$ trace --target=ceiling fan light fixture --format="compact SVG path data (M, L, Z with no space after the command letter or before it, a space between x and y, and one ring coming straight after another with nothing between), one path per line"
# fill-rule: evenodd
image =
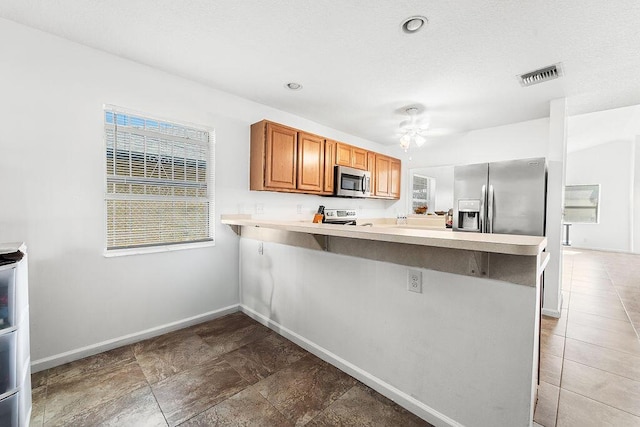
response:
M400 139L400 144L401 148L407 151L411 142L411 136L407 133L408 134L404 134Z
M401 148L406 152L413 142L417 147L421 147L426 143L427 139L421 133L426 131L429 125L429 116L425 114L423 118L418 119L417 115L419 111L416 107L411 107L404 110L410 118L401 122L399 125L402 135L399 140Z

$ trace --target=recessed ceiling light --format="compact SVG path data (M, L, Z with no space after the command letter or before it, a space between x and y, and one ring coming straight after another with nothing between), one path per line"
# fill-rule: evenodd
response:
M411 34L416 32L423 28L428 21L426 17L422 16L413 16L408 18L404 21L401 26L402 30L406 33Z
M285 87L291 90L298 90L302 89L302 85L298 83L292 82L290 82L286 84Z

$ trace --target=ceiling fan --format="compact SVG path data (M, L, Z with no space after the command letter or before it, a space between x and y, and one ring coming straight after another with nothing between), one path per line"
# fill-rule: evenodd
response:
M399 125L398 135L400 142L400 146L406 153L412 144L419 148L427 142L427 137L431 140L435 138L444 137L464 133L462 130L451 128L430 128L430 115L426 113L420 114L420 109L414 106L406 108L405 112L410 119L402 121Z
M410 107L405 110L406 113L410 118L401 122L399 126L401 135L400 138L400 145L406 152L412 143L419 147L423 146L426 141L426 137L430 122L430 118L428 114L423 114L422 117L418 117L419 109L414 107Z

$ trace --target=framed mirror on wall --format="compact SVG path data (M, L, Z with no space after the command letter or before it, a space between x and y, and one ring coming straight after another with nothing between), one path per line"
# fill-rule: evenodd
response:
M407 181L409 184L407 212L413 215L439 214L444 215L449 209L453 207L453 191L454 165L440 166L409 169L409 176Z

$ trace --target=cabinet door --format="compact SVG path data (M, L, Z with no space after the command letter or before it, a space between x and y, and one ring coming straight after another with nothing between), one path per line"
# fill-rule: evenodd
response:
M265 187L273 188L292 189L296 188L297 145L297 133L295 130L272 123L267 123L266 133L265 174Z
M390 164L390 196L396 199L400 199L401 185L401 162L396 159L391 159Z
M367 170L367 151L353 146L352 151L352 164L351 166L358 169Z
M375 196L390 196L390 160L388 157L380 155L376 155L375 168Z
M370 191L372 196L375 195L375 185L376 180L375 165L375 153L371 152L367 152L367 170L369 171L371 180L370 183Z
M324 162L324 139L315 135L300 132L298 135L298 164L297 189L299 190L323 192Z
M334 167L336 163L336 149L337 143L334 141L326 140L325 144L324 177L324 184L323 191L326 193L333 194L334 190Z
M346 166L351 167L352 165L352 147L346 144L337 143L336 154L336 165Z

